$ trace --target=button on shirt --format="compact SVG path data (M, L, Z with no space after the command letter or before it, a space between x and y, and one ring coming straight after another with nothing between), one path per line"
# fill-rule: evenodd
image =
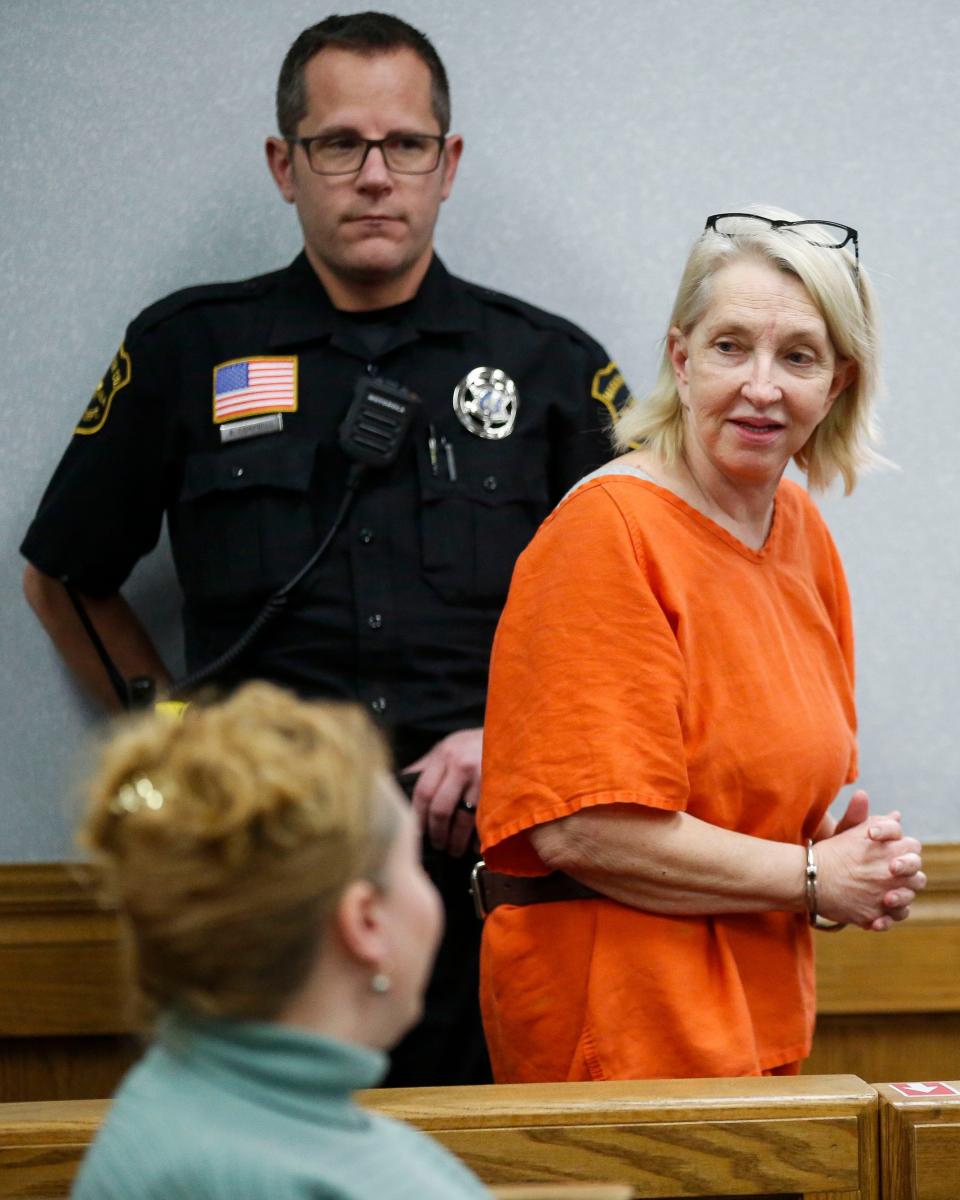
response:
M514 562L552 506L578 478L610 457L608 426L629 392L603 348L567 321L451 276L436 257L413 301L369 315L336 311L302 253L288 269L247 281L189 289L154 305L136 319L48 487L21 550L38 568L94 595L112 594L156 542L165 512L183 594L188 669L195 670L221 653L242 633L268 595L295 575L328 530L344 494L350 462L338 444L338 430L360 380L380 375L418 394L423 407L394 465L367 475L345 524L299 594L301 599L263 632L223 684L255 676L292 686L302 694L359 699L394 729L405 753L420 754L449 731L482 724L488 655ZM292 390L266 411L280 411L282 430L224 442L220 432L248 415L217 417L213 395L216 368L263 361L292 364ZM519 397L515 427L505 439L487 439L469 431L455 413L454 389L477 366L497 368L514 380Z

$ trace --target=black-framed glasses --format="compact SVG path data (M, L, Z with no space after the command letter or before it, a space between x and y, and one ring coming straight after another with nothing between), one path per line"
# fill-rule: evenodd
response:
M835 249L841 249L852 243L855 257L856 275L859 282L859 255L858 230L833 221L817 220L789 220L769 218L758 214L746 213L721 213L708 216L703 231L711 230L723 236L734 237L745 232L743 222L758 222L772 229L795 233L803 237L812 245Z
M381 152L386 168L394 173L415 175L432 173L438 167L447 136L405 132L393 133L382 139L370 139L348 132L342 132L286 139L289 144L303 146L311 171L321 175L343 175L359 172L363 167L371 150L375 148Z

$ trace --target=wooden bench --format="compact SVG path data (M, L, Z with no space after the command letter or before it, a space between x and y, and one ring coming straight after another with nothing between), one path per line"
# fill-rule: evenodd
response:
M908 1088L918 1094L907 1096L897 1089L906 1085L879 1084L876 1089L879 1095L881 1140L882 1200L956 1200L960 1195L960 1095L939 1094L935 1087L932 1092L923 1092L932 1084L921 1082L920 1087ZM947 1085L960 1094L960 1082L947 1081Z
M788 1197L806 1200L878 1200L877 1095L856 1076L795 1078L658 1081L382 1090L360 1093L360 1103L422 1128L464 1160L484 1181L510 1194L517 1184L554 1184L543 1196L563 1196L563 1184L629 1184L639 1198L677 1198ZM0 1105L0 1199L58 1200L66 1195L80 1160L108 1109L107 1101L63 1101Z
M815 1200L864 1200L878 1196L876 1092L857 1077L804 1077L792 1078L656 1081L387 1090L363 1093L360 1101L429 1132L468 1164L487 1184L586 1180L630 1183L641 1198L787 1196Z
M636 1192L628 1185L600 1184L557 1184L498 1185L491 1188L495 1200L636 1200Z
M111 1102L103 1100L58 1101L0 1104L0 1197L4 1200L60 1200L66 1197L81 1160L104 1118Z
M20 1104L0 1104L0 1197L6 1200L63 1200L67 1195L80 1162L109 1108L108 1100L43 1102ZM629 1185L585 1183L581 1184L508 1185L494 1189L495 1200L631 1200L635 1193Z

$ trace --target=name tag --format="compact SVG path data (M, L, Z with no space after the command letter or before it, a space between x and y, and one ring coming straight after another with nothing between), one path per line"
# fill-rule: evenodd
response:
M281 413L273 413L220 425L220 432L221 442L225 444L239 440L281 432L283 428L283 419Z

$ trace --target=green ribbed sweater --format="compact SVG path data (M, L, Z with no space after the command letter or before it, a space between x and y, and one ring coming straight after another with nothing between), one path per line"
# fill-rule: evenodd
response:
M404 1200L480 1200L490 1195L474 1175L429 1137L398 1122L362 1110L350 1099L353 1090L377 1085L386 1070L385 1054L269 1024L176 1017L162 1022L154 1045L123 1081L107 1118L85 1159L71 1195L76 1200Z

